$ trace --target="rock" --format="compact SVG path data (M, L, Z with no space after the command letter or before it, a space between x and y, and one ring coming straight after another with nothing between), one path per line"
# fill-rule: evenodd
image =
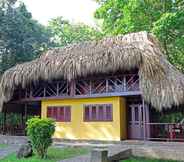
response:
M91 151L91 157L90 162L108 162L108 151L103 149L95 149Z
M22 145L18 151L16 155L18 159L19 157L19 159L22 158L26 158L32 156L33 152L31 145L28 143L29 144Z

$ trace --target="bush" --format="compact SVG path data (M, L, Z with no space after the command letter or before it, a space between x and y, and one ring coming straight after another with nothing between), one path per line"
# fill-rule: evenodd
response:
M48 148L52 143L52 135L54 134L55 128L55 124L53 120L49 119L41 119L37 117L36 117L29 119L27 122L27 126L26 131L27 129L27 134L31 142L33 148L37 155L42 159L46 157Z

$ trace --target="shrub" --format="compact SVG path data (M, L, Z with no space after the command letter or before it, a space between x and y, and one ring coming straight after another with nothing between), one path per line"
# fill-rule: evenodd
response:
M27 134L31 142L33 148L37 155L42 159L46 157L48 148L52 143L52 136L55 130L55 124L53 120L49 119L41 119L37 117L36 117L29 119L27 122L27 126L26 131L27 129Z

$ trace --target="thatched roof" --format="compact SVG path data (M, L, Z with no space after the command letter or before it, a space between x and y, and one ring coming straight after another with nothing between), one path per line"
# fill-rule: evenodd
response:
M160 110L163 108L167 108L184 103L184 76L168 62L161 47L160 47L159 43L153 35L146 32L141 32L137 33L133 33L123 36L111 37L100 40L71 45L63 48L50 50L45 53L39 58L33 61L18 65L6 71L2 77L0 85L1 90L0 99L0 106L11 99L13 93L17 86L25 87L32 82L35 82L41 79L44 80L49 80L63 78L70 80L80 76L84 76L95 73L101 73L114 72L118 70L129 70L135 68L139 68L140 86L144 99L154 107Z

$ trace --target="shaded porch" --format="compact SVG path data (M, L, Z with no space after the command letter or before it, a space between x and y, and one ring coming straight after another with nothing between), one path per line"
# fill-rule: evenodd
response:
M8 103L4 108L0 115L1 115L0 126L0 134L8 135L12 135L21 136L26 134L25 130L26 126L26 121L30 118L34 116L40 116L41 114L41 103L39 102L21 102L17 103Z
M174 141L183 142L184 140L184 112L181 108L181 106L179 107L172 107L174 108L168 110L164 110L161 112L157 111L148 104L145 103L143 99L139 96L135 97L136 96L132 97L128 97L127 100L127 121L128 119L127 125L128 139L144 140L159 141Z

